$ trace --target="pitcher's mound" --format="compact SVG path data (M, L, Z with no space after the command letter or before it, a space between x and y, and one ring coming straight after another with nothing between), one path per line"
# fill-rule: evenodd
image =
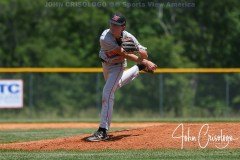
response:
M185 148L240 148L240 123L212 123L208 124L196 123L186 123L182 124L174 123L163 123L163 124L154 126L136 129L118 131L109 133L110 139L106 141L96 142L87 142L85 139L91 134L86 134L82 135L69 137L65 138L60 138L48 140L44 140L27 142L6 144L0 144L0 149L6 149L29 150L93 150L116 149L165 149L174 148L178 149Z

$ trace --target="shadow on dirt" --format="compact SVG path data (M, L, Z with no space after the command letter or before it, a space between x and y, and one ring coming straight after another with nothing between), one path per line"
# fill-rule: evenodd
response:
M109 135L109 139L103 141L106 141L104 142L112 141L116 141L120 140L124 138L136 136L139 136L141 134L137 134L133 135L131 134L128 134L124 135L116 135L118 136ZM90 142L86 139L89 137L85 137L81 139L85 141L88 142Z
M109 139L106 141L116 141L120 140L124 138L136 136L139 136L139 134L137 135L128 134L126 135L119 135L117 136L109 135Z

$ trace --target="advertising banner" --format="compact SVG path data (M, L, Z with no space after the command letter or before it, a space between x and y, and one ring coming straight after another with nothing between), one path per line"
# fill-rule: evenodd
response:
M0 108L22 108L23 106L23 81L21 80L0 80Z

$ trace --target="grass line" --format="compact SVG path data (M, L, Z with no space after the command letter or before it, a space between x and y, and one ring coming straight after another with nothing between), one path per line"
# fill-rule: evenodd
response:
M198 118L194 117L196 118L114 118L112 122L123 122L121 123L128 122L240 122L240 118L239 117L227 118L221 117L223 118ZM53 123L74 122L86 122L99 123L99 119L97 118L88 119L70 118L65 118L46 119L38 119L32 118L34 119L0 119L0 123L44 123L42 122L49 123Z

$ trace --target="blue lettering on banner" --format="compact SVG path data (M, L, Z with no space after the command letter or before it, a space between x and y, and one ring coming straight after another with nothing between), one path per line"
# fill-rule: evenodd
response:
M4 93L4 86L7 86L3 84L0 84L0 93Z
M12 94L16 94L19 93L19 84L9 84L11 85L4 84L0 84L0 93L3 93L8 92Z

